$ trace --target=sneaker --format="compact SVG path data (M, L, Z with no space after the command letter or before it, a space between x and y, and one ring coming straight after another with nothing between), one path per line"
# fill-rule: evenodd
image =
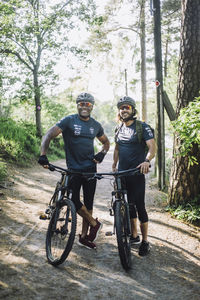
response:
M150 247L149 242L145 241L142 241L142 242L139 248L139 254L140 256L144 256L148 254L150 251Z
M88 249L96 249L96 244L88 240L88 236L84 237L86 238L81 238L81 236L79 233L79 239L78 244L81 246L83 246L87 248Z
M138 235L135 239L132 235L130 238L130 243L131 245L135 245L140 243L140 238Z
M90 231L88 236L88 240L92 242L96 240L98 236L98 234L101 229L103 225L103 224L98 221L98 219L96 219L97 224L95 225L97 226L92 226L90 227Z

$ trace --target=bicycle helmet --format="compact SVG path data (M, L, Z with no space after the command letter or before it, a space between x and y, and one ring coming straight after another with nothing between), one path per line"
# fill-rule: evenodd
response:
M90 102L93 106L94 104L94 98L91 94L87 93L82 93L80 94L79 94L76 100L76 103L83 102Z
M121 98L120 98L117 104L118 109L119 109L121 105L125 104L129 104L130 105L134 108L136 107L136 103L135 100L130 97L126 96L125 96Z

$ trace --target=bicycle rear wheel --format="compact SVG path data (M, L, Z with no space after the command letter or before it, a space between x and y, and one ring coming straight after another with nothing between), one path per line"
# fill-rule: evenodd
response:
M119 254L121 263L124 269L127 271L131 268L132 263L131 258L131 250L129 234L128 222L129 222L128 218L129 216L127 213L127 207L120 201L116 201L115 206L115 220L116 232L118 247Z
M67 200L63 200L59 207L56 207L54 211L50 220L47 232L46 239L46 255L49 263L56 266L64 262L64 261L68 256L72 248L75 237L76 229L76 211L74 203L68 199Z

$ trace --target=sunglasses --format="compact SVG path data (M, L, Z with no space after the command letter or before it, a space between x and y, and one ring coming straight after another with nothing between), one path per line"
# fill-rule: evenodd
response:
M77 104L81 107L90 107L93 105L89 102L80 102Z
M132 109L132 106L131 105L122 105L124 106L120 106L120 110L125 110L123 109L128 110Z

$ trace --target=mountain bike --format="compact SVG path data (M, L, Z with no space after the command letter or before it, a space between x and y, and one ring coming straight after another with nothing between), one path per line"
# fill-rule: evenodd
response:
M117 172L105 173L97 173L92 177L98 179L106 178L105 176L114 176L114 191L112 191L112 197L109 210L111 216L114 216L114 223L113 232L106 234L111 235L116 233L119 254L121 263L124 269L127 271L131 268L132 263L131 256L131 246L130 244L131 228L129 210L129 206L127 198L127 193L126 189L123 189L122 180L123 177L126 176L141 174L138 168L131 169Z
M94 179L99 179L114 177L114 191L112 191L112 196L109 210L111 216L114 216L114 222L113 233L114 235L116 230L118 249L121 263L124 269L127 271L131 268L132 261L131 260L131 249L130 242L131 230L129 210L129 205L127 199L127 191L122 186L122 177L139 174L141 173L138 168L131 169L117 172L103 173L84 173L76 172L61 168L57 166L50 164L48 168L52 171L56 171L61 173L61 179L57 183L54 193L51 199L45 216L50 220L46 236L46 255L49 263L55 266L62 264L69 254L72 248L76 232L76 211L75 206L71 199L72 195L72 192L69 188L70 175L77 174L85 177L89 180Z
M54 171L61 173L61 177L57 184L53 195L45 212L45 214L40 216L40 219L48 219L50 220L47 231L46 238L46 254L48 262L53 265L56 266L63 263L68 256L72 248L74 241L76 232L77 220L76 213L76 209L74 204L71 199L72 197L72 192L69 188L70 175L75 173L50 164L49 166L49 170Z

